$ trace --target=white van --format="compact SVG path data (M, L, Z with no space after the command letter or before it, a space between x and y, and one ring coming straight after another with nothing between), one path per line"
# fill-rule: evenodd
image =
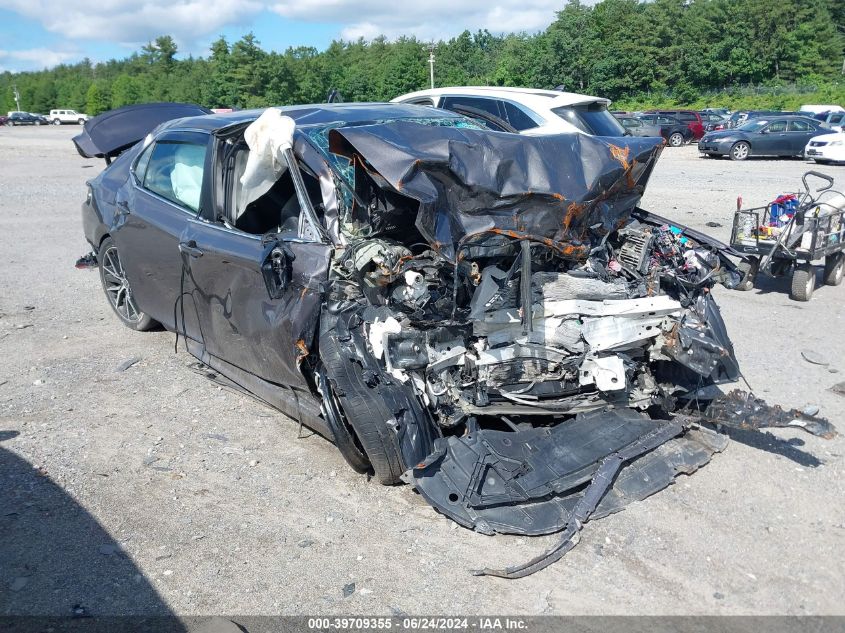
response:
M842 106L838 105L828 105L809 104L800 106L800 111L810 113L814 115L826 112L841 112L844 110Z
M48 119L55 125L60 125L64 123L77 123L81 125L85 123L88 119L88 115L82 113L78 113L74 110L66 109L56 109L50 111Z

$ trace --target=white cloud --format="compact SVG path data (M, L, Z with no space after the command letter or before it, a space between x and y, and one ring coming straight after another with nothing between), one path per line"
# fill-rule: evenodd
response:
M80 56L79 51L60 51L43 48L35 48L22 50L0 50L0 73L8 68L18 70L39 70L55 66L62 63L77 60Z
M4 7L39 22L47 30L70 39L108 41L122 43L146 42L159 35L168 34L179 40L189 40L208 34L228 25L249 23L256 13L262 10L264 3L257 0L159 0L72 0L3 0Z
M397 6L395 0L279 0L269 8L282 16L290 19L317 22L337 22L343 25L340 35L346 39L371 38L381 34L393 38L403 35L413 35L424 40L448 39L467 29L473 32L479 29L486 29L494 33L526 31L531 32L543 29L554 20L555 12L561 9L563 3L559 0L429 0L425 2L408 2Z
M542 29L554 19L554 12L562 8L562 0L432 0L397 4L392 0L142 0L2 0L4 8L36 21L49 31L71 40L106 41L134 45L164 34L172 35L178 42L192 42L218 32L222 27L243 25L245 31L260 12L268 10L293 21L336 23L340 25L338 35L345 38L410 35L426 40L452 37L464 30L487 29L495 33Z

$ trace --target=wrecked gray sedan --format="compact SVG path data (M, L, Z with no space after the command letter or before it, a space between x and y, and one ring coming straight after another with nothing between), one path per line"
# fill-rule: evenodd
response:
M717 386L740 378L734 351L710 289L716 284L737 285L741 280L728 246L637 207L663 146L659 139L564 135L533 138L488 130L477 122L440 110L395 104L350 104L297 107L184 118L166 122L120 155L91 184L83 210L86 237L95 250L105 295L121 321L139 331L160 324L183 338L187 349L211 370L332 441L355 470L372 472L384 485L407 481L439 512L480 533L562 534L559 545L522 566L478 572L518 578L543 568L573 547L582 524L667 487L678 473L693 473L727 444L718 427L795 426L824 437L835 432L824 419L781 410L740 391L723 394ZM80 144L80 153L112 158L135 140L115 137Z

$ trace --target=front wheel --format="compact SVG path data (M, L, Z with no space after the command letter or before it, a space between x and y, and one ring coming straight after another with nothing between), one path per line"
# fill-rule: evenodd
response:
M824 275L824 284L832 286L837 286L841 284L845 275L845 253L836 253L825 258Z
M684 144L684 138L682 134L678 132L674 132L676 133L671 134L669 138L669 145L673 147L678 147Z
M124 325L136 331L148 331L156 326L157 322L139 309L132 294L118 250L117 244L108 236L101 244L98 255L99 269L102 286L110 305Z
M790 297L795 300L800 301L809 301L815 289L815 268L809 263L805 264L795 268L791 282L791 290Z
M741 141L734 144L731 148L730 152L730 156L732 160L740 161L744 160L749 156L750 152L750 145L743 141Z
M388 422L396 419L396 413L391 410L377 386L368 384L361 365L342 350L340 342L333 331L329 336L320 336L320 355L324 370L329 394L335 396L322 404L329 415L335 414L331 409L335 404L339 423L334 423L332 419L327 420L338 441L337 445L346 461L356 470L372 468L376 479L385 486L400 483L400 477L405 469L396 432L388 426Z

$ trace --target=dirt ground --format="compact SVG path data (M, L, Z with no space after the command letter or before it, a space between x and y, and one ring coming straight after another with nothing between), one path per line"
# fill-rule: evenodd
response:
M69 140L78 127L0 129L0 614L68 614L76 607L93 614L741 614L845 614L845 439L824 440L786 429L764 434L736 433L726 451L697 473L625 511L585 526L580 544L552 568L519 581L472 577L469 569L522 563L557 539L480 536L441 517L407 486L385 488L351 471L331 443L303 431L285 417L190 370L191 359L167 332L135 333L123 327L108 308L96 272L74 270L75 259L89 250L82 235L79 209L88 180L102 168L102 162L80 158ZM809 304L790 301L787 280L777 280L745 293L716 289L744 373L759 395L787 406L816 405L845 431L845 398L830 389L845 380L845 287L820 287ZM695 147L664 150L642 206L727 240L737 194L749 205L762 205L783 191L795 190L809 164L801 160L750 160L744 163L699 158ZM845 167L820 167L845 188ZM801 351L816 353L827 365L807 363Z

